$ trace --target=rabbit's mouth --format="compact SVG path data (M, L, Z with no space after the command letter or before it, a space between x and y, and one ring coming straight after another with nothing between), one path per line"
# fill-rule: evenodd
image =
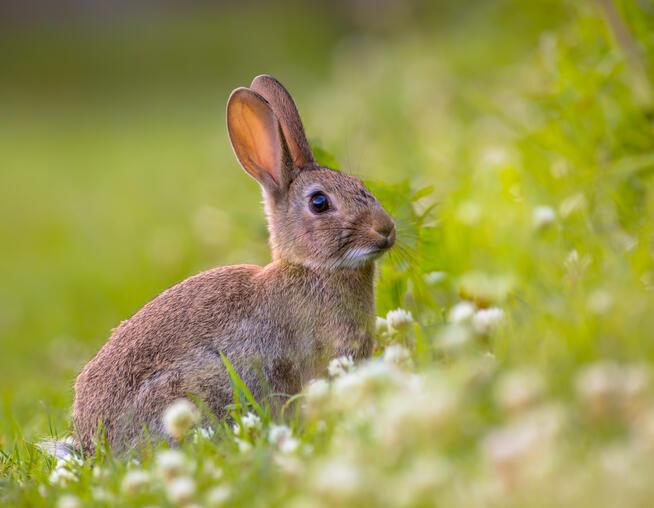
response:
M383 255L390 247L378 247L366 248L356 247L349 250L342 258L338 264L339 268L358 268L374 261Z

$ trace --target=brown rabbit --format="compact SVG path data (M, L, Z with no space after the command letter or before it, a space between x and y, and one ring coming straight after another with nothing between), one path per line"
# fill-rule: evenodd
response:
M231 401L230 382L220 355L225 354L259 401L270 394L294 394L301 390L304 383L322 372L330 358L342 355L364 358L372 353L374 309L374 260L393 245L395 238L394 222L359 179L316 164L295 105L288 91L275 79L266 75L255 78L250 87L234 89L227 104L227 123L230 140L241 166L262 185L273 260L268 266L240 265L215 268L190 278L164 292L115 329L107 342L76 379L73 416L76 435L83 450L91 451L100 425L105 429L111 447L122 451L137 442L145 425L152 435L162 435L161 413L173 400L190 395L204 402L220 418Z

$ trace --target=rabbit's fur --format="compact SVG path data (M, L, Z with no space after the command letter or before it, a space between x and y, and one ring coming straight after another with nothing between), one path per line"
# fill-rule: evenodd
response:
M173 400L187 396L197 397L220 418L231 401L231 387L220 353L224 353L259 401L268 396L273 408L283 395L296 394L309 379L322 373L329 359L345 354L358 358L369 356L373 346L374 294L374 260L394 244L395 233L393 221L359 179L318 165L314 160L294 102L282 85L270 76L258 76L249 88L239 88L230 95L227 110L228 131L234 151L244 169L262 185L273 260L268 266L240 265L215 268L190 278L165 291L113 331L112 336L76 379L73 416L76 435L83 450L92 450L100 427L104 430L113 449L125 450L137 442L146 425L150 434L162 435L161 413ZM310 207L313 194L319 191L328 197L330 209L320 214Z

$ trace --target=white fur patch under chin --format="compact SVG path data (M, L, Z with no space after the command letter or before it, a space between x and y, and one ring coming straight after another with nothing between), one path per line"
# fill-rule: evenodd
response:
M337 265L338 268L357 268L377 257L377 252L367 248L353 248L348 250L346 254L342 258Z

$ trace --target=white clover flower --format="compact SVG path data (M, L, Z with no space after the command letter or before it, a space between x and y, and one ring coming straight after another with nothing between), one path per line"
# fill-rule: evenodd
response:
M455 352L461 350L469 343L472 338L472 335L469 327L462 324L449 324L438 332L436 346L446 352Z
M312 404L315 404L323 402L328 398L330 389L330 384L324 379L321 378L310 381L304 391L307 401Z
M60 497L57 502L57 508L81 508L82 504L80 499L73 495L68 494Z
M496 398L500 406L504 409L510 412L516 412L521 411L531 406L541 398L545 384L542 377L539 373L528 370L521 370L507 373L499 380L496 391Z
M96 480L104 480L104 479L108 478L109 474L107 470L97 465L93 467L92 472L92 477Z
M379 412L373 417L374 431L388 450L398 450L403 443L418 441L444 428L452 421L458 401L457 391L443 381L419 379L396 391L387 399Z
M215 434L215 430L211 427L202 427L196 428L193 432L193 439L194 443L198 443L204 440L204 441L211 440Z
M202 470L205 475L214 480L219 480L224 476L224 472L222 468L218 467L212 459L204 459L202 466Z
M358 466L342 457L332 457L319 462L309 481L313 490L322 495L332 498L345 500L355 497L362 485L363 475Z
M596 363L583 368L577 375L575 381L575 387L578 395L581 401L588 409L592 416L602 416L608 414L615 404L616 400L621 389L621 382L622 380L620 367L616 364L607 362L608 363Z
M336 377L341 376L352 370L354 364L351 356L341 356L330 361L328 367L328 372L331 377Z
M176 477L189 473L189 465L185 456L183 453L177 450L161 450L156 455L156 469L157 473L166 483Z
M375 333L378 335L382 335L388 332L388 324L385 318L377 316L375 322Z
M532 411L510 425L492 432L484 439L482 446L484 453L496 469L503 481L510 485L516 482L520 477L541 475L551 466L556 450L556 438L560 431L562 420L560 408L551 406Z
M147 488L150 484L151 478L148 472L141 470L129 470L126 474L122 482L121 487L123 491L128 494L134 494Z
M447 481L450 475L451 466L445 459L438 457L418 457L412 461L411 465L400 475L396 476L396 482L393 483L389 493L392 499L391 506L408 507L419 505L426 499L433 499L437 494L437 489L443 486Z
M402 346L397 344L393 344L385 349L383 357L383 361L388 364L393 365L404 367L408 367L411 366L411 357L410 353L408 349Z
M210 508L222 506L230 499L231 495L231 489L225 485L214 487L209 490L206 496L206 505Z
M287 425L281 425L271 424L268 435L268 439L271 444L277 445L282 441L291 437L292 437L292 431Z
M504 312L502 309L495 307L490 307L485 309L481 309L475 312L472 319L473 327L478 334L487 334L494 330L504 319Z
M242 426L246 429L259 429L261 426L261 420L259 416L252 412L249 412L241 418L241 422Z
M462 301L453 306L450 310L448 316L448 322L455 324L459 324L464 323L468 321L473 317L475 310L475 306L470 302L466 301Z
M410 311L401 308L397 308L399 309L392 310L387 313L386 320L388 324L389 331L402 332L406 331L410 328L413 323L413 317Z
M200 415L195 405L187 399L178 399L171 404L164 412L162 417L165 431L174 439L179 440L193 427L200 422Z
M425 274L423 277L425 282L429 285L434 286L440 283L447 278L447 273L440 271L435 271Z
M166 486L166 493L168 498L172 503L181 504L188 504L193 500L196 490L195 481L189 477L178 477L171 480Z
M358 372L354 371L337 377L334 381L332 387L338 399L342 401L344 398L351 397L353 393L358 393L359 388L362 384L362 379Z
M285 425L276 425L272 424L270 428L268 436L269 443L277 447L282 453L287 454L295 452L299 446L299 441L293 437L291 429Z
M95 487L91 489L91 493L93 500L102 503L111 503L114 501L114 497L112 493L104 488L100 487Z
M241 453L245 453L249 452L252 448L252 444L249 442L242 439L240 439L236 438L235 441Z
M551 207L547 206L536 206L533 211L533 224L536 229L542 229L550 225L555 222L556 218L556 213Z
M64 488L78 481L77 475L71 471L65 466L61 465L57 465L51 473L49 477L49 481L52 485Z

